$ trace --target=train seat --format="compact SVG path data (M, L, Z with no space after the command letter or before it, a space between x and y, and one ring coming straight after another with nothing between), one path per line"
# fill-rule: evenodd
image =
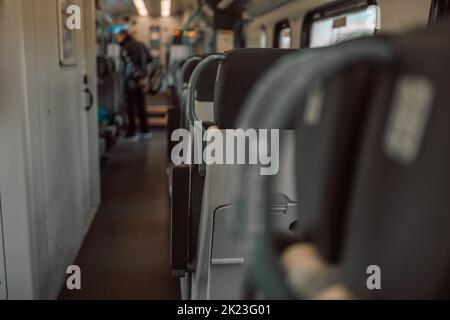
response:
M179 86L178 81L182 66L186 63L186 60L180 60L173 63L169 69L167 73L166 79L168 88L170 92L170 102L168 110L168 139L167 158L170 159L171 154L171 150L175 147L175 143L171 141L170 137L171 137L174 131L180 127L181 121L181 98L178 90Z
M346 221L346 206L352 190L351 180L356 160L363 124L370 113L370 106L364 103L370 96L375 63L364 62L348 67L324 81L311 86L308 97L303 104L300 99L294 116L296 120L296 155L295 166L290 168L289 174L297 178L296 188L299 201L298 211L298 223L295 230L299 243L287 250L283 257L283 261L289 271L289 279L291 283L302 287L302 293L310 297L316 296L336 279L336 264L340 261L342 254L344 226Z
M217 75L219 63L218 61L212 61L203 71L198 81L196 90L195 105L195 112L199 120L203 122L214 122L214 98L215 82ZM203 57L203 59L209 56L208 55Z
M167 151L168 159L170 160L172 151L176 144L171 138L175 130L185 127L186 120L185 119L185 106L187 95L187 85L194 69L198 64L201 58L198 56L194 56L176 63L173 69L174 74L171 76L173 83L171 87L172 95L172 108L169 109L168 130L168 134L167 138L168 142L168 147ZM172 179L169 179L169 186L171 183Z
M296 138L296 166L292 174L297 176L297 190L301 205L299 209L300 222L298 228L303 237L316 245L319 251L329 263L336 263L341 259L343 238L342 230L346 220L346 207L352 188L351 182L364 122L370 113L370 106L364 102L370 98L370 91L375 68L373 63L365 62L347 68L312 88L306 103L300 104L296 111L297 115Z
M180 71L178 83L178 88L180 100L180 106L181 118L180 127L182 128L186 127L185 111L186 106L187 94L187 89L189 81L193 72L198 65L201 60L201 56L194 56L187 60Z
M235 202L236 178L235 173L237 165L230 165L215 164L206 166L206 172L199 231L197 239L197 247L196 266L193 281L193 299L237 299L241 297L245 274L245 257L235 238L234 230L230 226L230 220L235 209ZM264 72L285 55L295 52L297 50L269 49L238 49L225 53L225 59L221 62L217 76L214 104L215 118L215 127L211 130L220 130L224 137L226 129L238 129L235 122L249 92ZM296 210L294 179L283 172L279 172L280 190L273 190L277 195L273 205L273 211L283 231L289 232L289 227L295 222ZM283 143L293 143L294 136L292 132L281 132ZM283 168L293 166L293 153L281 158L290 163L279 166Z
M340 271L343 283L353 290L357 297L373 299L449 299L450 287L448 266L450 262L450 240L447 228L450 224L450 200L447 193L450 187L450 174L448 168L450 153L448 121L450 117L449 100L450 77L448 73L450 49L448 40L450 33L450 24L448 23L392 39L397 55L395 67L386 69L379 77L375 89L376 99L372 100L372 113L365 132L350 210L351 223L348 228L347 243L343 264ZM379 268L381 279L381 290L370 288L366 285L370 265Z
M196 254L196 249L197 243L196 238L191 235L197 235L198 225L198 218L200 214L202 197L204 184L204 176L199 174L199 166L195 164L177 166L173 168L172 183L172 192L173 196L171 200L172 214L172 250L171 248L172 261L178 261L171 266L175 276L181 278L181 282L182 292L187 292L189 287L187 283L190 269ZM193 102L196 113L201 121L208 122L213 121L214 111L214 87L218 66L218 62L212 62L205 67L195 86L195 98ZM183 72L184 79L190 78L200 63L212 54L209 54L190 61ZM185 99L183 113L185 119L188 119L186 112L187 104L191 102ZM193 138L193 127L185 120L185 126L189 126ZM183 232L175 231L181 224L183 228ZM188 89L189 85L183 83L183 88ZM190 178L184 179L187 174ZM184 194L189 195L185 198Z
M303 282L299 289L300 297L315 298L323 297L385 299L412 299L449 298L450 285L448 281L449 243L448 232L450 202L445 192L449 187L450 176L446 170L450 155L450 149L441 139L448 136L445 120L448 116L448 88L450 81L447 70L450 45L442 46L450 31L450 24L443 24L422 31L418 30L404 35L352 41L346 44L318 51L315 57L288 61L272 74L272 81L256 90L247 108L253 110L249 117L268 111L274 99L268 99L267 86L281 80L288 81L300 70L309 75L299 80L297 88L279 92L289 104L285 111L298 113L300 124L297 131L297 182L300 206L298 220L316 218L314 231L329 242L339 234L342 250L338 260L330 260L320 241L298 245L284 257L284 263L295 270L288 270L290 280ZM323 82L323 77L330 79L325 82L323 102L312 106L304 98L310 83ZM351 82L347 90L331 90L329 81L339 79L340 72L359 78L354 68L362 66L362 78L355 84ZM336 195L344 196L342 207L335 216L324 210L314 210L313 201L337 203L335 199ZM258 196L261 189L251 185L254 190L243 209L252 208L257 200L262 205L270 190ZM365 85L364 100L349 96L349 92L354 94L355 85ZM281 273L274 275L267 273L272 267L264 267L260 279L276 276L279 281L286 282ZM381 280L381 289L369 282L372 271L376 275L378 269ZM256 234L269 234L270 228L261 225L250 238L257 239ZM275 111L263 117L262 123L275 124L269 120ZM270 260L268 255L255 261L254 266ZM353 158L347 159L338 157L342 149ZM340 110L343 105L357 113L349 114ZM351 125L352 117L360 116L358 126ZM317 192L306 197L308 186ZM315 158L314 152L318 152L325 163ZM287 122L291 113L277 120ZM285 293L291 292L292 286L285 284ZM376 73L373 68L374 59L378 60ZM324 125L319 133L312 130ZM257 206L252 216L263 208ZM326 185L318 188L323 181L327 181ZM319 278L326 282L314 282ZM324 290L318 293L318 286ZM308 217L312 212L317 216Z

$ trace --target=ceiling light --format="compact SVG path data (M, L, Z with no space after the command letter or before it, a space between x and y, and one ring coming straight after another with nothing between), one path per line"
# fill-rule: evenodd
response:
M161 16L164 17L169 17L171 14L171 0L161 0Z
M140 16L148 16L149 14L146 4L144 0L133 0L134 5L137 11Z

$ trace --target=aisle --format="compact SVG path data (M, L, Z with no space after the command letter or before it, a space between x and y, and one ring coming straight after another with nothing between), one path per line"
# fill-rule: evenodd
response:
M130 143L122 142L114 148L103 174L103 203L82 248L76 263L82 270L82 290L78 292L62 291L60 299L178 299L176 284L172 279L169 266L169 210L166 168L166 134L163 130L154 132L154 138L148 142Z

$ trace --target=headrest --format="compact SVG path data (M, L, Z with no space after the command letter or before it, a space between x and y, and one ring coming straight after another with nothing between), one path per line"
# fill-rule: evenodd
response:
M218 73L217 78L214 103L215 103L215 120L220 129L227 129L234 128L236 120L248 94L259 78L275 63L281 58L286 55L297 51L298 50L278 49L260 49L252 48L250 49L236 49L225 53L225 61L221 62Z

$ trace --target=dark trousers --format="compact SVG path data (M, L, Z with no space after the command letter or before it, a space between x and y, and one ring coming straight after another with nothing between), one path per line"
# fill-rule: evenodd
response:
M128 119L128 126L127 135L128 137L135 136L137 132L136 123L136 115L138 116L140 125L140 129L141 133L148 133L149 131L147 120L146 106L144 93L139 89L135 90L127 90L126 94L126 98Z

